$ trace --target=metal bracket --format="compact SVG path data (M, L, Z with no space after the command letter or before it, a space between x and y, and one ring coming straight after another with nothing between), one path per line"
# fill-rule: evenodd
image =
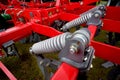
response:
M95 12L92 16L87 22L87 25L92 25L101 26L102 24L102 22L100 18L102 17L102 13L99 9L98 11L95 11Z
M14 41L10 40L12 41L9 41L3 44L2 47L6 53L8 55L6 56L11 56L15 55L18 56L18 51L14 43Z
M103 25L103 23L101 19L104 15L106 13L102 10L98 10L96 11L95 11L91 18L87 21L87 25L93 25L97 26L97 30L95 35L96 37L99 33Z
M66 56L61 58L61 61L65 62L73 66L78 68L82 71L84 71L89 70L93 59L94 51L94 49L91 45L89 48L89 52L85 52L86 56L85 54L83 61L78 63L78 62L72 60L66 57ZM76 55L76 57L77 57L77 56ZM78 57L79 57L79 56L78 55Z
M44 79L46 80L50 80L51 76L52 78L53 73L48 70L48 68L54 70L56 70L59 66L61 62L60 62L56 60L55 60L51 59L53 60L46 58L45 59L42 55L38 55L36 56L38 64L38 65L40 69L41 70L43 75L44 75Z

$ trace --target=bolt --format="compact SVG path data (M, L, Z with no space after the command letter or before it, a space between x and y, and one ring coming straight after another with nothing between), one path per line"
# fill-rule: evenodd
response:
M91 63L90 68L93 68L93 65Z
M104 10L104 6L101 6L100 9L103 10Z
M86 57L85 56L84 61L87 61L88 58Z
M32 47L30 47L29 51L32 55L33 54Z
M44 64L43 63L43 59L41 62L40 60L40 65Z
M74 54L75 53L75 49L71 48L70 51L71 54Z
M77 53L77 47L74 45L73 44L70 48L70 50L69 50L71 54Z
M62 29L64 28L60 28L60 31L64 30Z
M89 53L91 51L90 48L88 48L85 50Z
M93 15L97 18L98 16L99 18L99 14L97 13Z
M94 54L93 57L94 60L96 58Z
M48 67L50 65L49 61L46 65Z

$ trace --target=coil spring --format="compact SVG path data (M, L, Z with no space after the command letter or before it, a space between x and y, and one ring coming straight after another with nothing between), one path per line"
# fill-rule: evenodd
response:
M68 32L62 34L52 38L48 39L47 40L36 43L31 47L30 52L36 54L48 53L52 52L59 51L65 47L66 42L66 38L68 38L74 40L74 39L77 40L82 40L83 47L87 46L89 44L90 40L90 33L88 29L83 29L85 28L81 29L77 31L72 34Z
M62 28L63 31L67 31L66 30L71 28L75 26L77 26L86 22L91 18L92 14L93 13L89 13L82 15L82 16L71 21L65 24Z
M34 44L31 49L33 53L37 54L44 53L52 52L59 51L62 49L63 49L64 45L65 47L65 41L67 40L65 40L68 35L69 37L70 33L68 32L66 33L64 33L58 36L48 39L44 41L39 42Z

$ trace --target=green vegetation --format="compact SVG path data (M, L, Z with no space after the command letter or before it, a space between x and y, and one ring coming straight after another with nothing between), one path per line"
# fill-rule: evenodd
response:
M32 45L30 44L24 44L24 45L19 43L15 44L17 45L20 55L20 57L15 56L9 57L7 57L0 60L5 64L5 65L15 76L18 80L40 80L44 79L42 77L42 75L37 64L37 62L35 56L32 55L28 53L29 47ZM4 75L2 71L0 71L0 80L7 80L6 76L7 78L7 76Z

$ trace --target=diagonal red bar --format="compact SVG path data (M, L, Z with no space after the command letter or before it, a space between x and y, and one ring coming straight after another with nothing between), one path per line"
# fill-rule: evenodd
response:
M1 61L0 62L0 67L3 71L8 77L10 80L17 80L9 70L5 67Z
M54 75L51 79L52 80L77 80L77 76L79 71L80 70L66 63L62 63L61 65Z

